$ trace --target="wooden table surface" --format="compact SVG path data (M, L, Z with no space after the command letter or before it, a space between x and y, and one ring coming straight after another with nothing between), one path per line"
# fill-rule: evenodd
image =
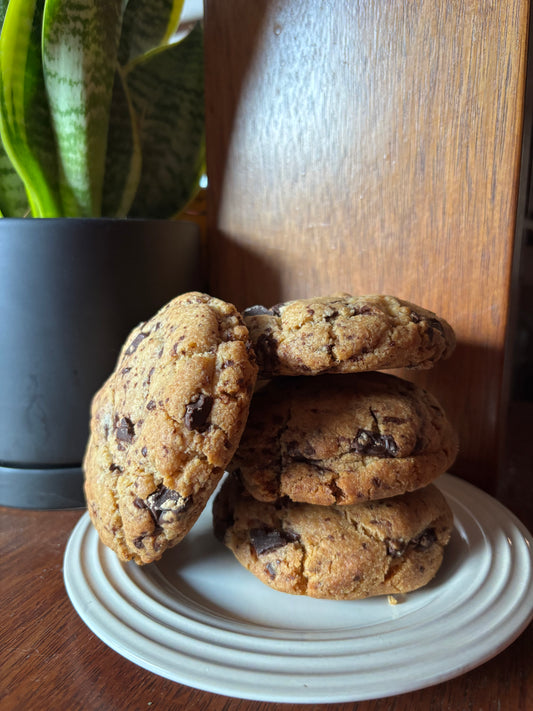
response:
M0 508L0 540L2 552L0 574L2 608L1 623L1 662L0 707L2 711L103 710L107 711L173 709L197 709L203 711L290 711L310 709L312 705L266 703L241 700L203 692L163 679L123 658L104 644L88 629L75 612L65 591L62 574L63 554L69 535L84 510L40 511ZM342 704L322 704L319 708L324 710L391 711L530 711L533 707L533 666L530 658L533 645L533 625L530 625L511 645L496 657L472 671L452 680L421 690L384 699ZM531 493L531 455L528 445L527 433L533 420L533 405L522 404L511 411L504 483L497 495L499 499L519 516L529 529L533 529Z

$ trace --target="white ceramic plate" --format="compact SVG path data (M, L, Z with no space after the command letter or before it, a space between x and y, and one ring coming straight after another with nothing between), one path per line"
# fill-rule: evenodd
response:
M325 601L280 593L265 586L240 565L212 533L211 509L209 505L186 538L157 563L142 567L122 563L99 540L86 512L74 529L65 552L64 575L68 595L81 618L96 635L119 654L154 673L192 687L233 697L276 702L311 703L354 701L389 696L421 688L458 676L498 654L522 632L533 616L532 537L516 517L492 497L464 481L447 474L436 480L455 513L455 529L439 573L427 587L407 595L402 603L392 606L385 597L356 601Z

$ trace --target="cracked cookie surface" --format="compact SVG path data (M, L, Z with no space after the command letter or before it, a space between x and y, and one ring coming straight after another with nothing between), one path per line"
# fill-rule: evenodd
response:
M334 295L289 301L272 307L252 306L243 312L257 356L261 377L277 375L314 375L325 372L357 372L399 368L429 369L437 361L448 357L455 348L456 339L452 327L436 314L411 303L388 295L353 296L344 293Z
M360 501L390 497L425 486L450 467L458 452L457 435L436 398L419 386L391 374L369 373L321 375L310 378L275 377L255 393L247 424L238 448L228 468L239 473L246 488L259 501L274 501L284 496L296 501L325 505L336 504L346 505Z
M233 305L197 292L192 292L173 299L150 319L133 330L124 344L115 369L92 400L90 434L84 460L85 490L89 513L102 541L122 559L144 564L160 558L165 549L179 542L195 522L220 479L237 446L245 424L257 373L255 358L242 318Z
M453 514L443 494L433 485L389 499L356 504L344 507L334 506L327 507L286 501L275 503L258 502L247 493L236 475L230 475L224 481L213 505L213 523L216 536L231 550L239 562L265 584L281 592L327 599L360 599L378 595L406 593L426 585L436 574L442 562L445 548L449 541L453 525Z

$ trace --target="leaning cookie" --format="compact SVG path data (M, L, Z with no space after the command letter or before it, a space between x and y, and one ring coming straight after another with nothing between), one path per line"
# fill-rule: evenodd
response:
M221 477L236 448L245 424L257 373L255 358L242 318L233 305L200 293L193 292L179 296L164 307L151 319L135 328L124 345L115 370L93 399L89 441L84 459L85 491L89 513L103 543L115 551L121 560L144 564L160 558L165 549L178 543L192 526Z
M265 377L276 375L312 375L325 372L356 372L398 368L430 368L439 360L449 357L455 347L455 335L450 325L434 313L406 301L387 295L353 296L344 293L334 295L289 301L269 308L254 306L245 310L243 315L256 351L261 375Z
M239 562L265 584L281 592L327 599L360 599L378 595L406 593L422 587L432 580L441 565L445 547L449 541L453 525L453 514L442 493L434 485L390 499L344 506L323 507L285 501L274 504L257 502L243 489L237 476L231 475L224 482L213 504L213 523L216 536L232 551Z
M410 382L390 374L372 373L322 375L311 378L275 377L255 393L247 424L236 453L229 466L229 471L238 471L246 488L259 501L273 501L283 497L296 501L324 505L336 504L346 505L360 501L390 497L425 486L449 468L457 455L458 441L455 431L435 397L424 389Z

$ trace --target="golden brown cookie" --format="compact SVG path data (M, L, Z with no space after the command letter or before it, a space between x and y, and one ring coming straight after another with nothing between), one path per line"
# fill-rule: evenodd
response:
M254 306L245 310L243 315L256 351L261 376L268 377L275 375L313 375L326 372L357 372L399 368L431 368L436 361L449 357L455 346L455 335L450 325L436 314L406 301L387 295L353 296L344 293L327 296L289 301L269 308Z
M415 384L390 374L372 373L321 375L311 378L280 377L272 379L254 395L246 428L234 457L229 466L230 471L238 470L247 489L259 501L272 501L285 496L292 500L322 505L354 503L358 501L389 497L425 486L450 467L458 452L457 436L438 401L428 392Z
M242 318L233 305L200 293L193 292L179 296L161 309L153 318L134 329L124 345L115 370L93 399L89 440L84 461L86 497L90 516L103 542L123 559L143 564L160 558L165 549L178 543L193 525L220 479L236 448L245 424L257 372L255 357Z
M359 599L377 595L406 593L426 585L438 572L453 526L453 515L442 493L433 485L389 499L361 503L343 507L335 506L328 507L289 502L267 503L255 501L245 490L236 475L230 475L224 482L213 504L213 521L216 536L232 551L239 562L265 584L281 592L327 599Z

